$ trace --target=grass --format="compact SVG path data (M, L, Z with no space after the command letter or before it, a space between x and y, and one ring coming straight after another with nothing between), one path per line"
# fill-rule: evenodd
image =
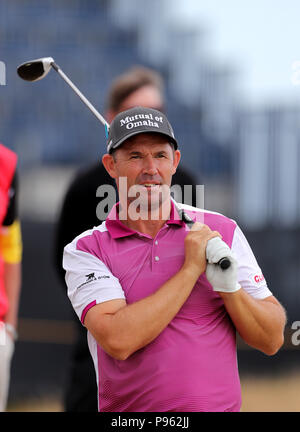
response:
M300 372L287 375L282 375L277 377L259 378L257 376L241 378L242 394L243 401L242 406L242 412L300 412Z

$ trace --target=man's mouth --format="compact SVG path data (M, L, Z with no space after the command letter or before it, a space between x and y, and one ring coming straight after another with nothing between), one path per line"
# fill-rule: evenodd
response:
M145 187L147 191L159 191L159 190L161 186L161 184L159 183L145 183L141 184L141 186Z

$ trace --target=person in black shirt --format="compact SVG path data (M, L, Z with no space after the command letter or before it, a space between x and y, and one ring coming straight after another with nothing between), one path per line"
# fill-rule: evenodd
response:
M62 267L63 248L78 235L87 230L101 224L102 220L97 217L96 209L101 199L95 195L98 187L105 184L110 185L116 188L114 181L109 175L102 164L98 162L84 170L79 172L70 185L63 202L60 215L57 221L54 252L55 266L65 287L65 272ZM113 82L108 95L106 111L106 118L109 124L118 113L136 106L142 106L164 111L164 92L162 79L158 73L150 69L140 66L135 66L117 78ZM64 400L64 410L68 412L97 412L97 387L94 367L88 348L86 330L80 323L74 313L76 333L76 340L72 350L70 377ZM196 181L193 175L181 167L177 169L173 179L172 185L192 185L192 202L184 202L196 207ZM107 209L107 214L111 209L111 207Z

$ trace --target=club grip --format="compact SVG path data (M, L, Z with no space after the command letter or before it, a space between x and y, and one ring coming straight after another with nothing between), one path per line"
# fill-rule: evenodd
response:
M225 270L229 268L231 264L230 260L226 257L222 258L218 263L218 265L223 269L221 270Z
M218 263L222 270L225 270L229 268L231 264L230 260L226 257L223 258L222 257ZM191 227L194 223L194 222L186 213L182 211L182 219L191 229Z

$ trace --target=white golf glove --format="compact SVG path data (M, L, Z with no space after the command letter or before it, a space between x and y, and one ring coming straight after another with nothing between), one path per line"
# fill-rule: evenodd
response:
M206 251L207 262L208 260L206 271L206 276L208 280L212 286L214 291L229 293L237 292L241 287L237 280L237 262L233 255L231 250L227 244L218 237L216 237L209 240L207 244ZM224 270L221 267L218 263L221 259L226 257L230 262L230 267Z

